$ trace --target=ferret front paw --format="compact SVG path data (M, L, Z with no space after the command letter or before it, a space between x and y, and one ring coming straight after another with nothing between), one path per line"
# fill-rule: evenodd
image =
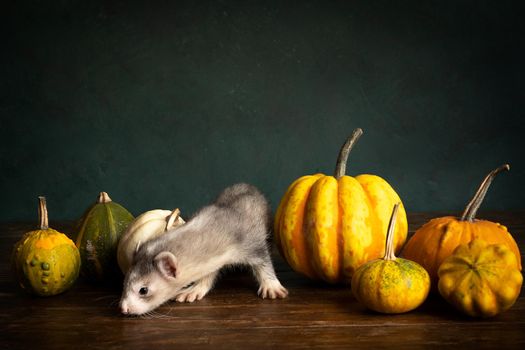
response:
M176 296L175 299L178 302L187 302L191 303L195 301L201 300L207 293L209 291L205 290L195 289L190 291L181 293Z
M200 300L210 291L211 285L204 283L199 283L194 285L193 285L179 294L174 297L177 302L192 302Z
M279 282L280 281L274 281L276 282L268 283L261 285L258 291L258 295L262 298L264 299L268 299L285 298L289 295L287 289L282 286Z

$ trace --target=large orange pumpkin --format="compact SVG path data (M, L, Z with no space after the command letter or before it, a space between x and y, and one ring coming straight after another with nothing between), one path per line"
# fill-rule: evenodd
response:
M274 225L274 233L275 241L285 259L294 270L313 279L322 280L332 283L350 283L354 271L365 262L384 256L386 235L392 208L401 199L386 181L379 176L366 174L353 177L345 175L347 158L351 149L362 133L362 129L356 129L353 134L342 147L337 162L335 176L320 174L304 176L293 182L282 199L276 213ZM395 248L397 252L404 243L407 235L407 220L404 208L401 204L395 229Z
M474 219L476 214L494 177L502 171L510 169L509 165L505 164L489 173L485 178L474 196L467 206L461 218L450 216L434 218L417 230L405 246L402 256L406 258L417 262L427 270L431 278L434 290L437 285L438 275L438 269L445 259L450 256L459 245L467 244L477 237L490 244L496 244L501 243L507 246L515 254L521 271L521 259L518 246L505 226L491 221Z

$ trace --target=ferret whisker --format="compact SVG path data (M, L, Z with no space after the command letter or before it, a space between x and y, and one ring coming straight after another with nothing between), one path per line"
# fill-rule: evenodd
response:
M156 317L159 319L168 319L173 318L173 317L167 314L159 313L161 312L156 312Z
M112 300L116 298L119 298L117 297L113 294L111 295L106 295L99 297L95 298L94 301L101 301L105 299L112 299Z
M150 319L152 318L150 314L150 312L145 313L138 316L142 319Z
M163 314L157 311L152 310L144 314L145 317L143 318L150 319L164 319L171 318L170 316Z
M114 299L111 301L110 302L108 306L111 307L113 307L118 306L120 299L116 298L118 299Z
M173 307L169 307L168 310L167 315L171 317L175 317L176 316L171 316L171 312L173 311Z

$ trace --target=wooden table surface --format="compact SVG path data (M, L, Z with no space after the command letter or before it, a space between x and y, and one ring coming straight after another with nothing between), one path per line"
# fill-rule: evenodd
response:
M169 303L159 308L155 317L135 318L121 316L117 307L121 286L95 286L81 280L69 291L59 296L44 298L28 296L18 288L10 272L9 259L13 245L23 233L34 228L32 223L0 223L0 249L4 257L0 261L0 349L111 348L133 349L138 348L162 349L193 348L336 348L441 348L449 346L456 348L525 348L525 298L523 292L513 308L491 319L472 319L461 314L450 306L438 295L431 295L421 307L410 313L398 315L382 315L367 311L352 298L349 288L329 286L312 282L295 273L274 253L274 260L279 278L291 293L286 300L261 300L256 295L256 284L248 271L238 270L226 273L207 297L192 304ZM510 213L484 213L481 217L505 224L518 242L522 255L525 250L525 212ZM444 213L409 214L410 234L430 218ZM50 223L53 227L69 234L72 225L68 223Z

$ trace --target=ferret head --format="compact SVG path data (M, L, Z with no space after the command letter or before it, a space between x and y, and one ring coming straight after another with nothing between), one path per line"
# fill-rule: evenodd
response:
M136 254L133 264L125 278L123 292L120 302L120 308L122 313L128 315L140 315L149 312L162 304L172 298L178 290L177 285L177 259L171 252L163 251L152 258L150 254Z

